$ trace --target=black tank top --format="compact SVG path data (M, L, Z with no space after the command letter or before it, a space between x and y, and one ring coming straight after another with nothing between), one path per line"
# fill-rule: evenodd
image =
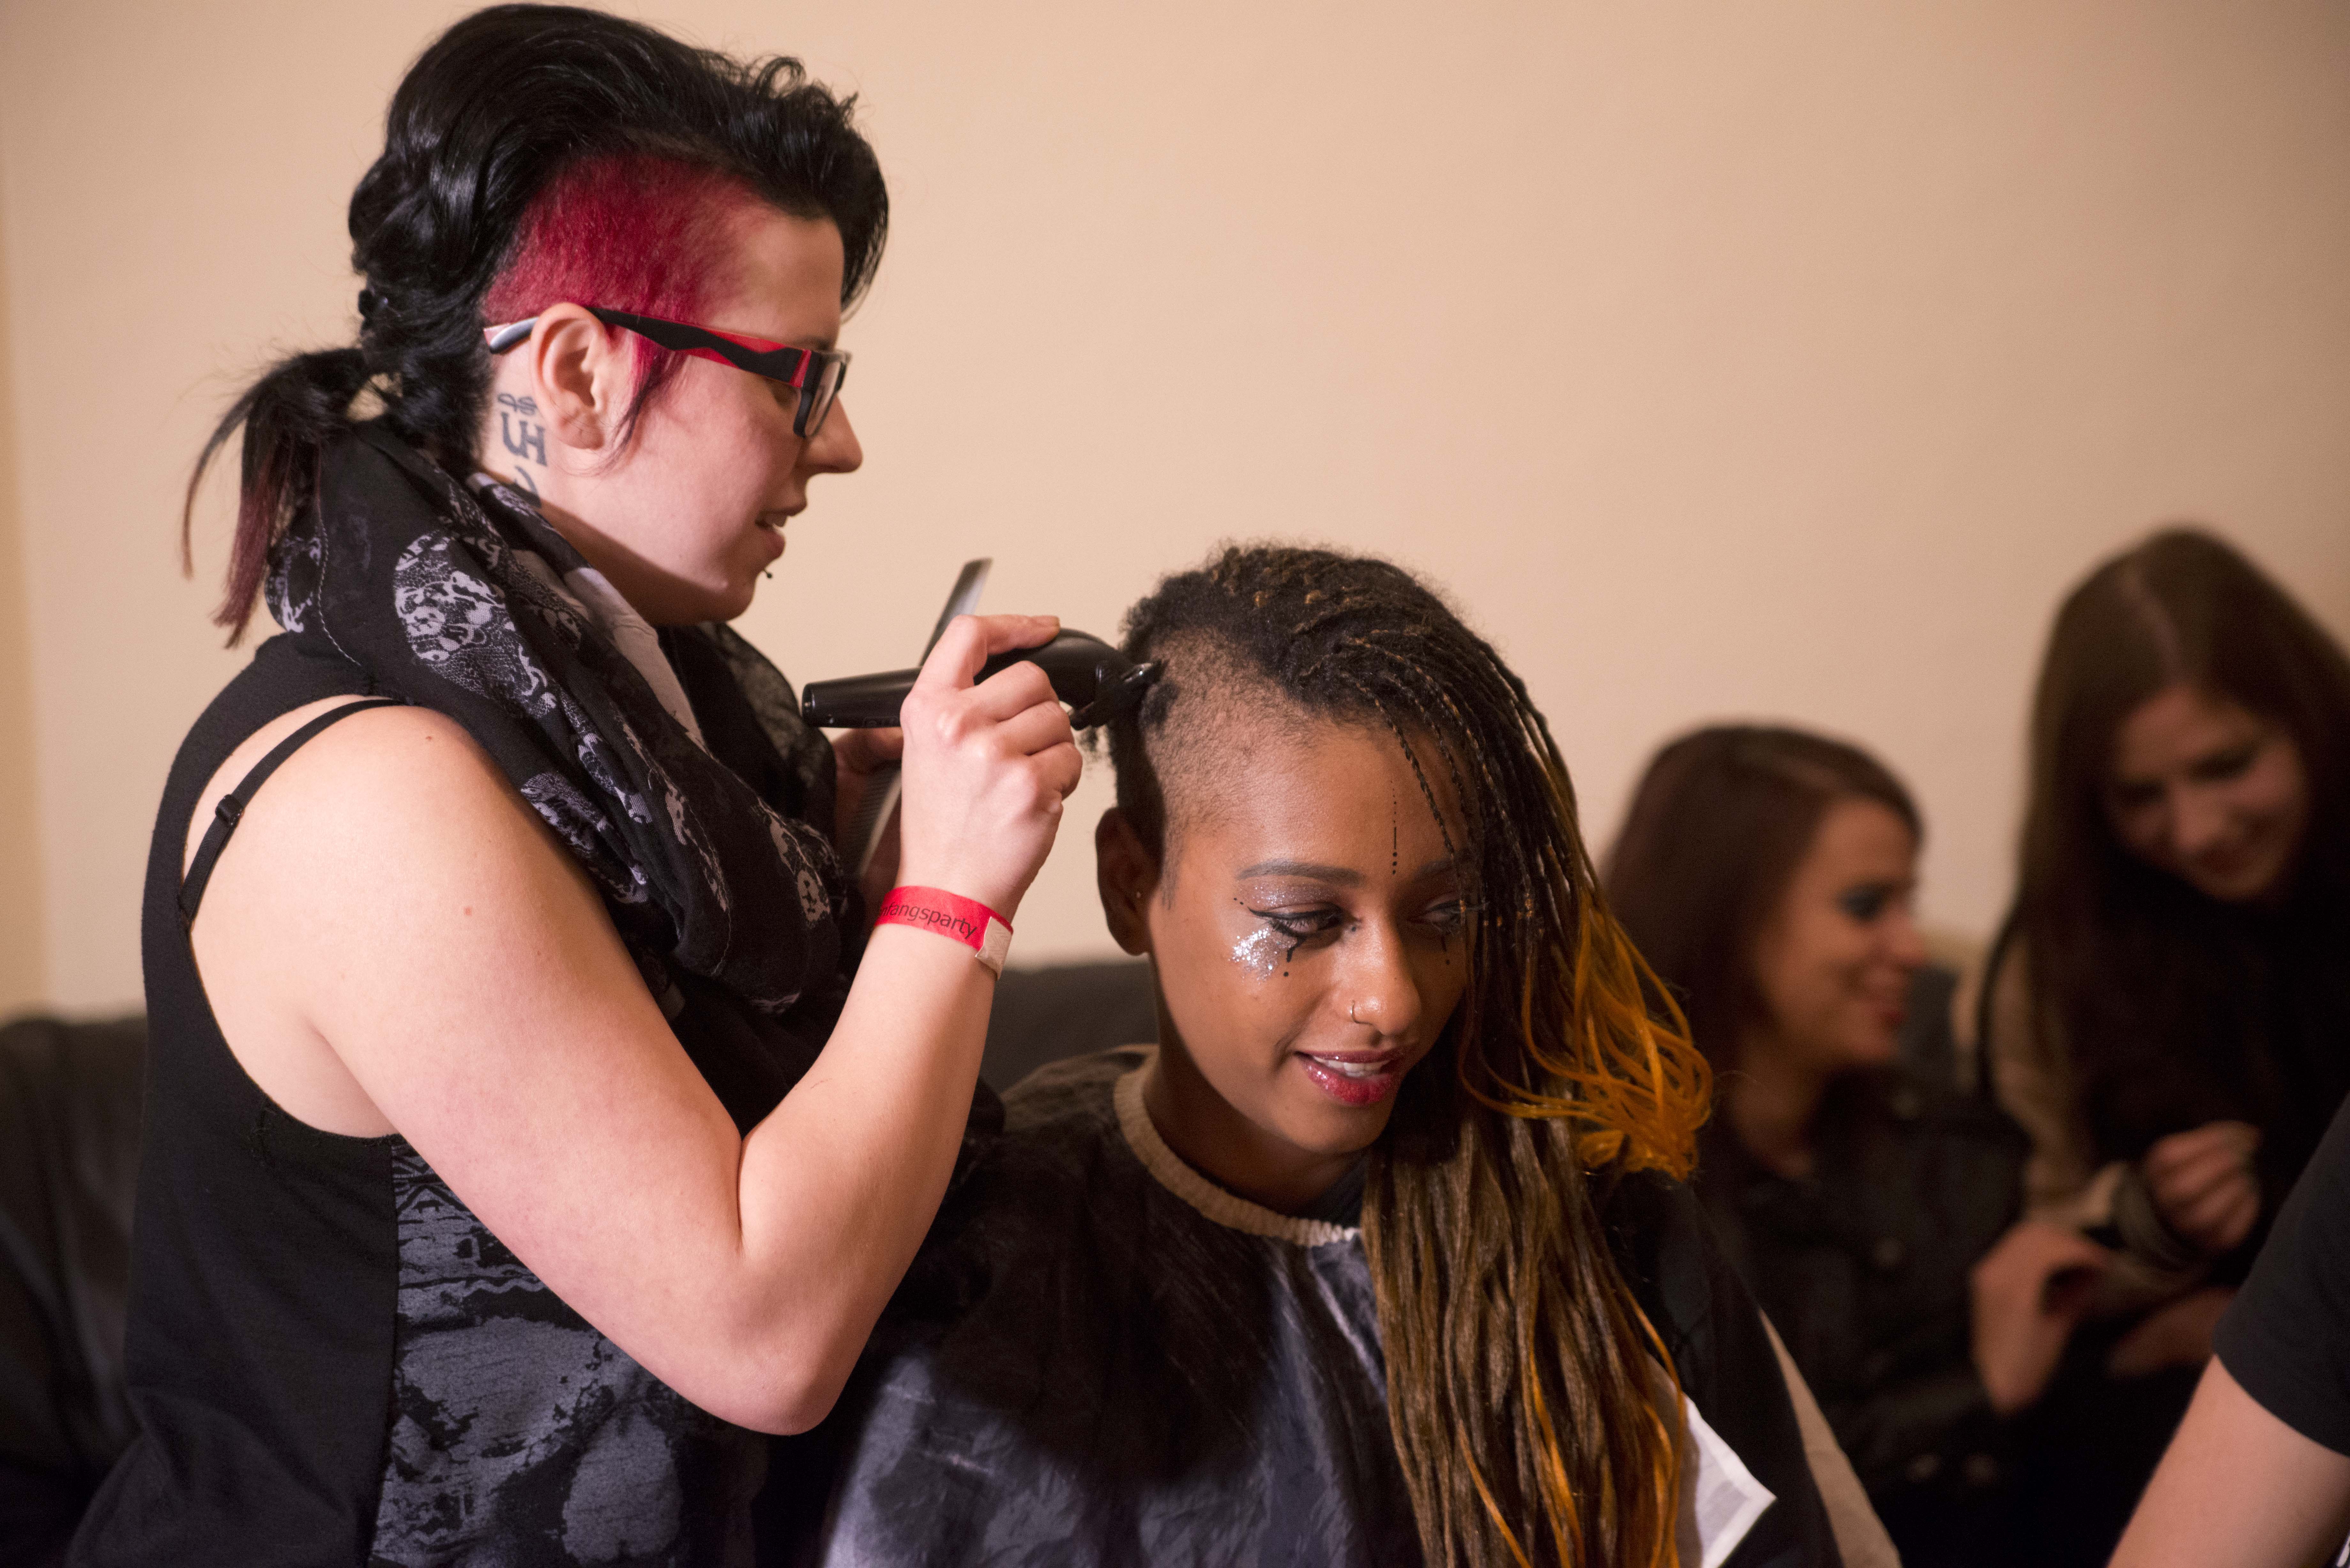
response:
M99 1493L72 1550L74 1563L272 1564L730 1564L751 1560L751 1503L766 1469L767 1440L701 1411L654 1378L565 1304L492 1235L403 1138L334 1136L277 1108L233 1057L204 997L181 907L182 862L195 801L232 751L273 718L325 697L369 694L365 672L277 639L267 642L196 723L171 770L151 850L141 924L151 1045L125 1360L142 1431ZM674 1032L743 1130L757 1124L806 1069L815 1053L708 983L681 973L667 1004Z

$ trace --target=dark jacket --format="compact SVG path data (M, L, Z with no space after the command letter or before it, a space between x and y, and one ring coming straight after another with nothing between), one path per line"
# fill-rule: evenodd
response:
M1794 1180L1771 1172L1749 1155L1720 1116L1707 1130L1697 1189L1724 1248L1783 1338L1908 1564L2000 1561L2007 1532L2015 1433L1992 1409L1971 1360L1969 1270L2021 1215L2026 1138L2001 1111L1898 1068L1848 1075L1833 1086L1820 1111L1814 1176Z

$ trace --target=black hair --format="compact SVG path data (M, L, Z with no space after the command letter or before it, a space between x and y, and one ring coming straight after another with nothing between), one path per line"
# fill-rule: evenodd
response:
M1517 678L1434 592L1404 570L1377 557L1280 545L1231 545L1203 569L1171 575L1128 611L1122 648L1130 659L1160 662L1164 671L1132 714L1105 727L1120 809L1152 857L1163 860L1172 829L1168 801L1170 777L1222 765L1197 745L1160 746L1150 742L1170 725L1211 720L1254 686L1300 714L1369 721L1402 733L1406 724L1440 736L1462 733L1470 703L1487 722L1514 721L1528 730L1538 752L1509 758L1538 772L1543 753L1555 760L1555 745ZM1466 812L1508 806L1507 797L1480 800L1458 774L1451 781ZM1570 790L1562 763L1555 772L1559 787ZM1420 754L1407 742L1406 753L1419 769ZM1447 750L1446 761L1457 769L1461 759Z
M227 587L215 619L240 636L265 570L267 551L289 517L313 499L318 454L344 429L363 389L379 395L387 427L451 465L472 459L491 378L481 302L510 259L519 226L551 179L582 161L618 154L649 154L726 174L784 213L831 221L844 244L843 305L858 298L877 269L888 226L888 196L874 151L850 122L854 102L807 80L799 61L780 56L746 63L691 47L650 27L585 7L504 4L456 22L424 51L402 79L387 113L385 150L356 187L348 213L355 269L363 275L357 345L295 355L276 364L236 400L206 443L190 482L182 553L197 483L218 450L243 425L242 501Z

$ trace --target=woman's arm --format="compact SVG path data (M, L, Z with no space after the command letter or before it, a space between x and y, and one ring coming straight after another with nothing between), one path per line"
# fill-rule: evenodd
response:
M687 1398L738 1424L776 1431L804 1429L825 1415L931 1218L948 1180L976 1075L993 979L965 947L902 925L876 930L835 1033L811 1073L743 1138L665 1024L586 877L494 765L454 722L419 709L380 709L338 724L305 748L255 799L213 878L197 930L204 979L231 1044L273 1031L312 1038L514 1252L582 1315ZM1037 640L1024 617L952 628L907 703L906 879L941 886L1010 914L1042 859L1080 764L1042 672L1020 664L975 690L967 683L989 652Z
M2113 1560L2113 1568L2296 1568L2327 1563L2350 1532L2350 1458L2314 1442L2267 1411L2241 1388L2216 1358L2207 1369L2186 1417L2142 1499Z

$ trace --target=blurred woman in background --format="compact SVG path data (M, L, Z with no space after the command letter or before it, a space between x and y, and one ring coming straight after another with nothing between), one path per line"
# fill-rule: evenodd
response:
M1784 1336L1907 1563L2010 1561L2018 1413L2033 1405L2053 1375L2104 1252L2066 1227L2021 1221L2024 1138L1997 1110L1898 1062L1898 1042L1925 950L1911 915L1921 823L1908 794L1884 766L1852 746L1790 729L1708 728L1667 746L1648 766L1608 866L1607 890L1629 934L1678 997L1721 1087L1717 1115L1705 1131L1697 1189L1729 1252Z
M2350 1083L2350 660L2310 616L2239 553L2205 532L2173 528L2108 561L2076 588L2058 613L2035 695L2028 804L2016 903L1993 955L1984 992L1981 1059L1987 1082L2033 1139L2026 1183L2033 1213L2085 1229L2120 1251L2095 1308L2101 1320L2052 1402L2074 1423L2051 1435L2051 1527L2095 1528L2109 1544L2210 1353L2212 1328Z

